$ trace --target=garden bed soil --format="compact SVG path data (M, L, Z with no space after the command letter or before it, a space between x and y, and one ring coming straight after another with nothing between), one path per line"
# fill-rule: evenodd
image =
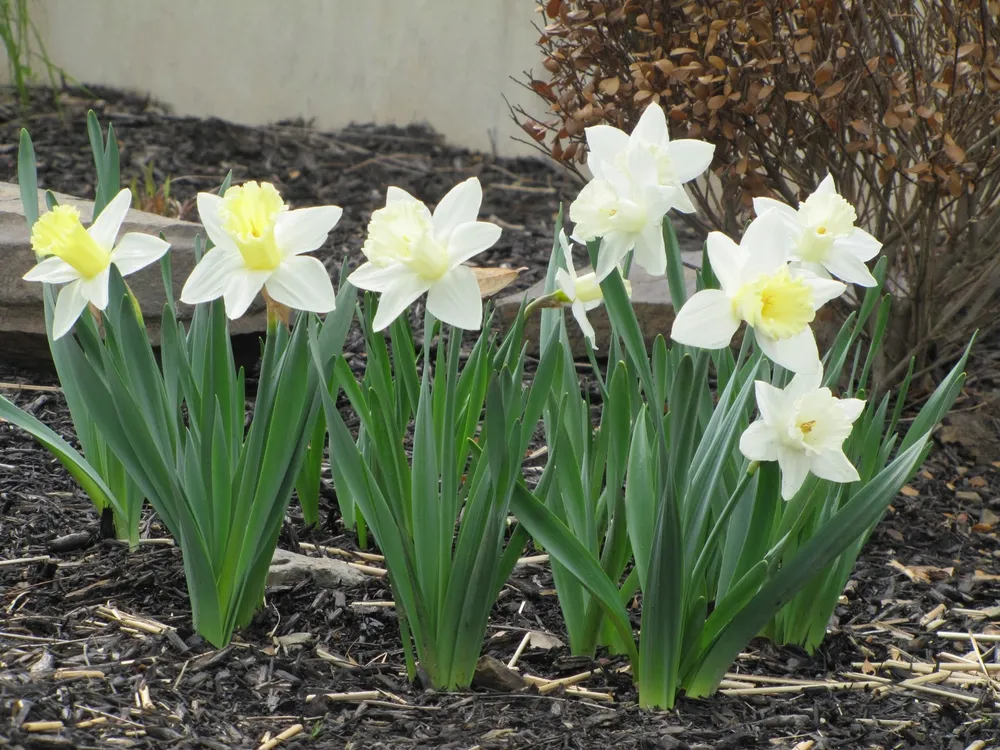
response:
M527 648L517 661L520 671L550 680L594 670L579 687L506 693L482 688L443 695L406 682L395 614L385 579L374 575L356 590L324 590L311 581L269 589L265 606L227 649L215 650L192 632L180 555L154 516L144 520L144 543L134 552L102 536L93 507L58 464L21 432L0 423L0 747L159 748L597 748L927 748L953 750L996 748L999 732L1000 622L1000 455L965 445L962 415L983 405L982 392L997 385L985 374L938 435L936 449L924 470L896 500L862 555L824 643L814 655L755 640L733 667L735 687L707 699L681 699L672 712L641 711L622 661L604 654L596 661L571 657L565 647ZM297 124L258 128L168 115L151 103L111 91L99 102L63 96L61 116L42 95L18 118L13 104L0 105L0 177L13 180L18 126L29 126L40 159L39 182L47 188L91 198L92 167L82 118L88 105L114 124L122 145L123 182L152 158L159 176L173 175L174 195L184 202L198 190L215 188L230 167L236 179L272 179L293 204L336 203L346 210L323 257L331 269L358 254L369 212L383 204L385 185L397 184L432 203L459 180L476 173L484 183L484 216L505 223L504 237L483 262L529 267L518 283L522 289L544 273L557 205L576 191L573 181L531 160L502 160L449 148L427 130L359 127L324 135ZM542 631L566 641L550 573L544 562L519 565L493 610L485 652L507 663L528 631ZM5 366L0 352L0 388L4 395L71 439L70 415L51 375ZM356 540L340 525L331 488L323 488L321 529L305 529L293 503L281 536L280 546L316 556L326 548L356 551ZM972 653L974 664L945 684L940 666Z

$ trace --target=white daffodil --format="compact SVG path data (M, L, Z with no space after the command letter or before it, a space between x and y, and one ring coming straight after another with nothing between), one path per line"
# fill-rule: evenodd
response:
M335 295L328 271L317 258L303 255L319 248L342 215L342 209L336 206L321 206L290 211L273 185L269 183L248 182L242 185L230 187L223 197L201 192L197 197L199 216L214 246L196 266L182 289L181 301L193 305L223 297L227 316L233 320L243 315L262 287L274 301L295 309L325 314L334 309Z
M599 276L607 275L633 249L636 262L652 275L663 275L666 270L666 255L662 232L663 217L672 208L688 213L696 210L682 185L708 169L714 152L714 145L691 139L670 140L663 110L655 104L647 107L630 136L617 128L603 125L585 129L589 152L588 163L594 178L580 193L570 207L570 218L575 224L574 238L584 242L602 238L597 270Z
M663 217L671 206L672 190L659 187L655 182L652 162L645 160L640 151L631 151L631 157L636 163L629 176L618 175L614 182L600 178L592 180L584 187L570 206L569 217L575 224L574 239L586 243L601 237L601 242L596 273L603 278L621 262L628 252L634 250L634 261L652 275L663 275L666 270L666 253L662 230Z
M864 264L877 255L882 246L876 238L854 225L857 217L853 206L837 193L832 176L828 175L817 188L797 209L770 198L754 198L754 210L759 216L768 211L775 211L784 219L792 235L791 257L805 268L823 277L833 276L847 282L866 287L876 286L877 282Z
M741 435L740 450L751 461L778 461L782 476L781 493L784 500L792 499L810 473L833 482L847 483L859 480L857 469L843 453L843 444L852 431L852 425L864 409L865 401L855 398L839 399L833 396L829 388L821 387L822 369L797 374L783 391L763 381L755 381L757 405L761 416Z
M633 160L630 151L639 152L642 162L653 164L656 185L671 189L671 207L683 213L692 213L696 210L683 185L708 170L713 157L715 145L695 139L670 140L665 114L662 108L655 103L646 107L630 136L613 126L602 125L586 128L585 133L588 145L588 164L595 177L616 183L618 175L630 173Z
M379 306L373 322L375 331L384 329L423 294L427 293L427 310L438 319L450 325L468 330L478 330L482 324L482 304L478 282L472 269L462 264L470 258L494 245L500 237L501 228L494 224L477 220L482 200L482 190L478 178L472 177L457 185L446 194L431 213L423 203L399 188L390 187L387 192L386 206L375 211L368 226L368 236L362 248L367 260L348 279L355 287L380 293Z
M595 332L587 316L587 311L594 309L602 304L603 296L600 284L604 277L592 272L578 275L574 267L570 242L564 231L560 231L559 240L566 267L557 269L556 280L560 291L570 305L572 313L585 337L589 340L592 348L597 349ZM626 292L631 296L631 284L625 279Z
M796 373L819 368L819 357L815 338L810 326L817 309L846 290L843 283L817 277L808 271L790 268L788 264L788 240L784 220L775 212L767 212L749 224L739 246L720 231L708 234L707 247L712 270L721 284L721 290L702 290L691 297L678 313L673 324L671 335L674 340L690 346L712 349L727 347L743 320L754 329L755 339L763 352L774 362Z
M104 209L87 229L82 226L79 211L72 206L60 205L39 217L32 228L31 243L36 255L44 258L22 278L29 281L67 284L59 292L54 312L52 336L56 340L69 332L88 303L102 311L106 309L109 299L109 266L113 263L124 277L158 260L169 249L169 244L159 238L139 233L126 233L116 246L115 240L131 204L132 197L129 189L123 189Z

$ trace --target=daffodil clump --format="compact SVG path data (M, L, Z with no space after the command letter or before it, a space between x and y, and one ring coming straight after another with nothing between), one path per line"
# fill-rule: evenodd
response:
M484 191L475 177L460 182L434 205L389 185L384 206L372 212L360 251L345 264L337 292L329 270L316 255L343 214L338 206L291 208L272 183L251 181L197 194L207 242L196 243L197 262L175 302L167 242L121 230L131 197L119 188L117 142L89 121L99 177L94 220L85 227L77 208L55 205L39 215L33 148L25 132L19 154L19 182L38 263L24 279L43 282L52 353L86 456L0 397L0 417L28 430L66 466L99 508L110 508L134 545L145 498L182 550L195 629L218 647L252 619L263 598L268 567L293 493L315 523L325 445L342 516L364 540L369 529L385 558L409 679L422 672L439 689L465 689L471 682L494 604L529 539L547 550L572 652L593 656L602 647L628 658L643 707L672 707L679 694L709 695L748 641L759 635L813 649L820 641L859 550L897 492L924 461L932 431L963 387L962 359L903 432L900 403L871 381L886 328L885 259L869 267L881 248L829 176L796 207L757 197L754 217L738 240L709 232L693 295L669 214L696 211L685 186L709 170L715 149L704 141L670 138L663 110L651 104L630 134L604 125L586 130L592 179L557 220L543 295L525 302L509 329L497 336L475 258L499 242L501 227L480 219ZM236 369L228 332L262 294L269 309L253 413L247 415L245 373ZM633 310L629 277L634 264L666 279L676 316L650 347ZM168 294L156 357L125 277L158 260ZM821 307L844 294L856 284L857 305L826 352L820 352L813 328ZM360 376L340 353L352 325L368 348ZM524 472L523 463L536 433L546 442L541 473ZM587 364L576 363L566 311L583 334ZM538 345L529 367L528 321L538 316ZM609 324L599 336L591 316L603 305ZM422 312L422 337L414 336L413 306ZM640 629L626 604L641 600ZM582 390L580 368L589 366L591 389ZM177 304L195 308L185 324Z

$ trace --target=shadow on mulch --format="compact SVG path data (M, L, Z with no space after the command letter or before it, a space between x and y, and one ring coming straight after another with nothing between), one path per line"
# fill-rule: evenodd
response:
M996 528L1000 505L1000 465L967 457L953 442L942 445L872 536L831 625L831 634L815 655L755 641L732 670L757 690L780 683L789 692L720 694L705 700L682 699L674 712L640 712L632 684L613 657L592 661L571 657L565 648L526 650L517 663L522 671L550 679L595 670L581 685L612 700L574 696L570 691L438 694L406 683L394 611L364 603L392 599L380 577L352 591L323 590L310 581L269 590L265 607L229 647L217 652L192 633L179 551L151 542L130 554L117 542L100 539L99 522L85 497L53 459L10 425L0 424L0 711L0 747L254 748L299 724L303 729L280 743L283 748L677 748L932 748L939 750L994 748L1000 722L993 686L970 670L968 683L899 685L914 672L875 670L885 660L934 666L970 652L970 644L940 633L1000 633L1000 549ZM487 263L530 266L519 289L540 277L550 249L552 220L559 202L576 191L571 183L538 162L498 160L449 148L423 129L358 128L326 135L295 125L253 129L213 120L169 117L145 102L109 91L101 103L64 99L65 125L41 97L27 119L40 157L40 184L71 194L92 196L90 157L81 115L89 105L114 124L122 142L124 182L152 158L160 175L172 174L179 199L216 186L230 167L236 179L274 179L290 201L342 204L346 213L323 257L332 269L348 254L357 259L368 213L383 203L385 185L396 184L431 202L462 178L478 173L485 189L483 216L511 222ZM565 638L550 574L544 564L519 566L494 609L485 652L507 662L528 630ZM73 432L61 394L30 387L55 384L43 374L15 370L0 363L2 393L70 439ZM322 500L324 528L304 531L297 507L291 508L280 544L318 555L317 547L357 548L340 525L328 486ZM794 680L859 682L889 680L882 690L796 686ZM976 641L986 669L1000 679L997 642ZM15 144L19 123L0 116L0 146ZM324 695L375 691L376 699L335 701ZM151 515L143 525L146 539L163 538L166 533ZM1 148L0 165L14 167L14 151Z

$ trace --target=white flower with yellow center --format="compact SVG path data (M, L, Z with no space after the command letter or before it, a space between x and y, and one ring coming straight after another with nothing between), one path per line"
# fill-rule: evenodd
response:
M883 245L871 235L854 225L857 217L853 206L837 193L832 176L828 175L798 209L769 198L754 198L754 209L758 216L773 210L783 217L792 235L793 243L790 256L803 267L823 277L833 276L847 282L866 287L876 286L877 282L864 263L876 256Z
M617 128L603 125L585 129L589 152L588 164L594 177L583 189L570 207L570 218L575 223L574 238L585 243L601 237L602 241L596 272L603 277L619 264L629 251L634 251L635 262L652 275L663 275L666 270L666 254L662 230L663 217L671 208L688 213L696 210L682 185L708 169L714 152L714 145L691 139L670 140L663 110L655 104L647 107L630 136Z
M834 397L829 388L821 387L822 369L797 374L783 391L763 381L755 381L756 397L761 419L751 424L741 437L740 450L751 461L777 461L782 474L781 491L783 499L789 500L797 493L809 473L821 478L840 483L854 482L860 479L857 470L843 452L843 444L851 433L853 424L863 411L866 402L855 398L839 399Z
M645 184L620 176L616 183L603 179L594 179L584 187L570 206L569 217L575 223L573 239L585 243L600 238L601 242L596 273L603 278L619 265L629 251L634 250L634 261L652 275L663 275L666 270L666 253L662 230L663 217L670 208L671 190L659 188L652 180L652 163L648 162L638 169L639 179L646 178Z
M713 144L694 139L670 139L664 110L654 103L647 106L630 136L615 127L600 125L585 129L588 146L588 165L596 178L616 181L616 175L628 175L632 168L633 158L630 152L638 152L642 162L652 164L655 184L670 190L670 207L684 213L691 213L696 210L683 185L705 172L711 164L715 148Z
M109 273L111 263L117 267L122 276L126 276L158 260L169 249L169 244L159 238L139 233L126 233L116 246L115 240L131 204L132 197L129 189L123 189L104 209L87 229L82 226L79 211L72 206L60 205L39 217L32 228L31 242L33 250L42 260L24 276L24 280L67 284L59 292L53 316L52 339L58 339L70 331L88 303L102 311L106 309L109 298Z
M342 209L335 205L289 210L274 186L269 183L248 182L243 185L230 187L223 197L207 193L198 193L197 200L200 218L214 246L194 269L182 290L181 301L193 305L223 297L227 316L233 320L243 315L262 287L274 301L295 309L324 314L334 309L335 295L329 274L321 261L314 257L302 255L320 248L342 215Z
M672 338L681 344L710 349L725 348L743 321L754 329L756 343L770 359L795 373L819 368L819 355L811 325L817 309L846 290L845 284L820 278L807 271L788 268L788 238L783 219L775 212L767 212L749 225L739 245L718 231L708 234L707 247L711 267L722 288L718 290L702 290L689 299L676 316L671 333Z
M468 330L478 330L482 324L482 305L478 281L472 269L462 263L496 243L501 233L500 227L492 223L476 221L483 197L479 180L473 176L451 189L438 204L432 214L423 203L399 188L390 187L387 192L386 206L375 211L368 226L368 236L362 248L367 260L347 279L357 288L380 293L379 306L373 322L375 331L384 329L423 294L427 294L427 310L444 323Z
M594 309L603 302L603 295L600 284L604 277L600 276L595 272L578 275L574 267L570 242L565 233L560 231L559 242L567 268L559 268L556 273L556 279L559 289L565 301L570 303L572 313L582 332L596 351L597 347L595 330L587 317L587 311ZM625 279L626 292L631 296L631 284Z

